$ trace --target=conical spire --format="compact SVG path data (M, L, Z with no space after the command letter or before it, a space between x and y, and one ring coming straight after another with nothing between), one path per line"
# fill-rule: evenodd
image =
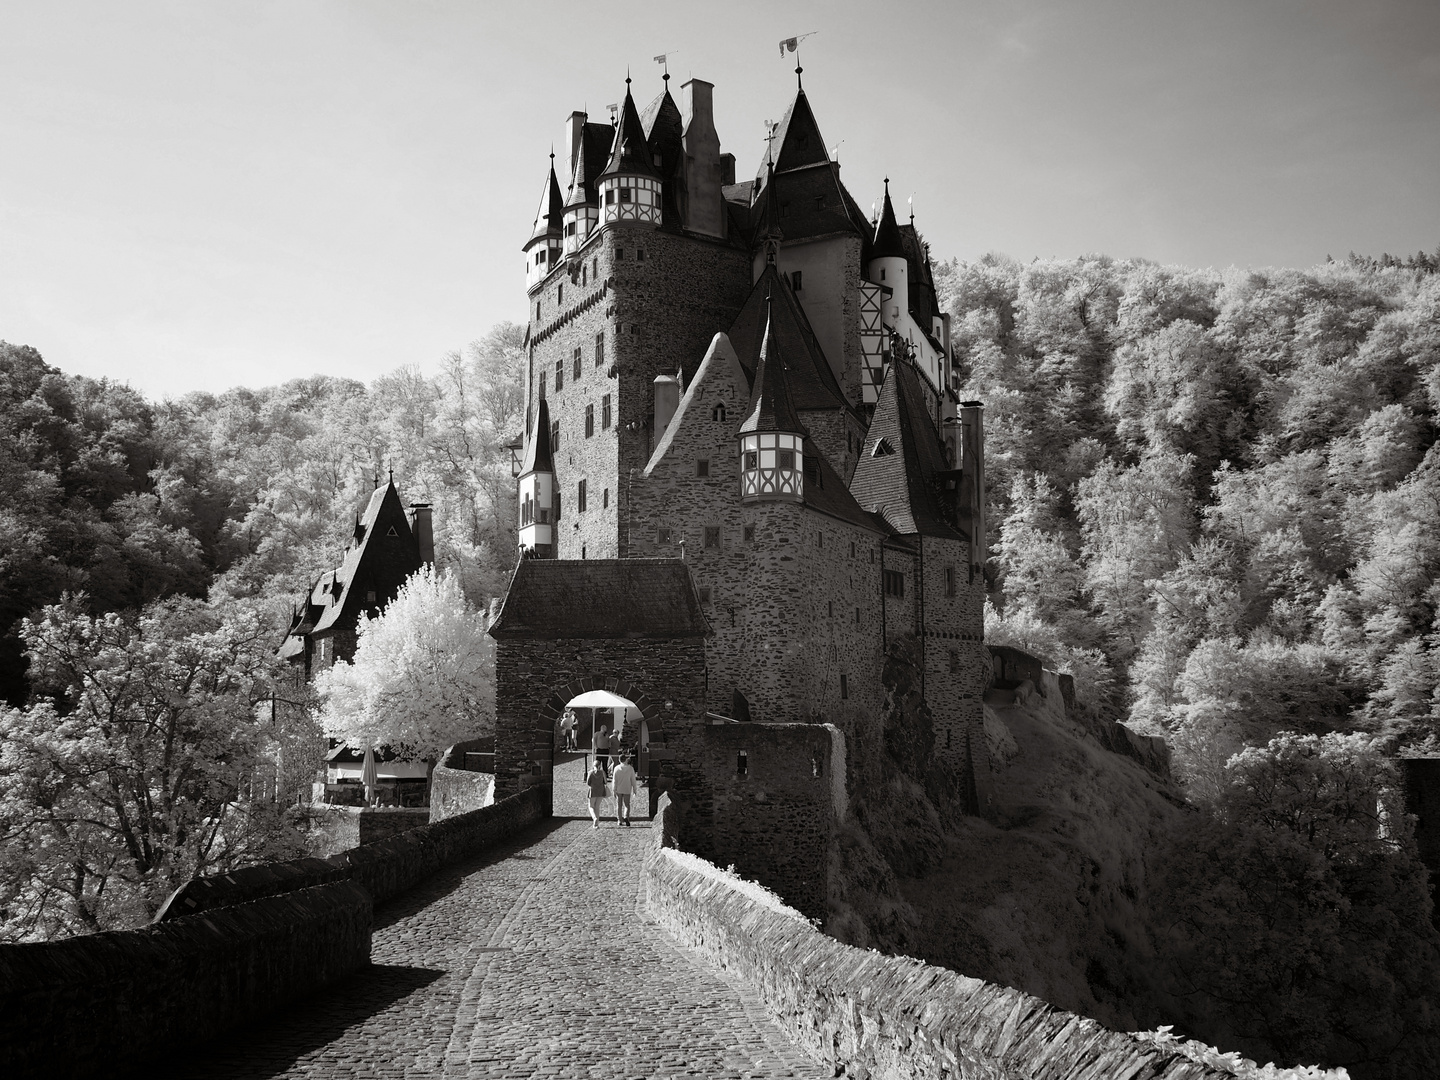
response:
M598 203L593 185L589 177L590 169L587 163L587 156L590 152L587 148L591 142L587 130L580 136L578 149L575 154L574 169L569 189L564 202L564 209L568 210L587 205L594 205Z
M564 201L558 182L554 166L554 156L553 149L550 155L550 166L548 178L541 199L530 238L531 242L546 236L561 236L563 225Z
M552 449L550 438L550 421L546 398L540 397L536 413L535 427L527 440L520 473L522 477L534 472L554 472Z
M767 321L755 375L750 408L739 428L739 432L774 431L807 434L795 411L789 389L785 365L777 338L773 332L771 299L767 294Z
M609 161L597 180L615 174L637 174L653 177L657 175L650 160L651 154L647 138L630 90L630 79L627 74L627 87L616 130Z
M882 212L874 234L871 258L892 257L904 258L905 254L901 235L888 188L888 176L885 180L885 191Z

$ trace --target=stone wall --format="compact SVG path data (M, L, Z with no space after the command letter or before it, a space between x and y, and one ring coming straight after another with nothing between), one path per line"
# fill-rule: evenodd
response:
M687 380L694 374L714 333L729 330L751 286L748 253L724 242L666 232L638 223L611 223L595 233L574 259L552 274L530 295L530 416L534 411L542 374L551 418L559 424L560 441L553 451L562 512L555 532L558 558L611 558L628 556L628 530L624 529L628 475L643 468L659 433L651 432L654 376L683 370ZM587 509L580 513L576 506L578 480L586 479ZM601 426L604 395L611 396L612 422L608 429ZM585 407L593 408L594 434L585 437ZM595 365L597 336L604 336L604 363ZM581 379L574 380L574 350L581 350ZM563 367L563 387L556 393L554 375L557 362Z
M702 764L711 783L705 803L692 806L686 818L685 847L719 865L734 866L738 874L761 882L812 919L825 917L831 848L843 810L843 738L833 725L783 725L735 723L709 726L705 731ZM837 797L836 772L842 780ZM744 772L738 766L743 752Z
M196 879L172 894L155 918L157 923L253 901L261 897L288 893L335 881L352 880L366 887L377 904L405 890L446 864L479 852L549 814L548 790L536 788L501 802L437 822L416 827L395 836L322 859L305 859L261 865L226 874Z
M1109 1030L1095 1021L1054 1008L1027 994L915 961L841 944L815 930L802 914L756 886L728 875L700 858L661 845L673 832L673 809L663 798L657 814L656 841L645 870L647 910L671 933L734 978L749 984L778 1024L842 1076L904 1079L953 1076L976 1080L1014 1080L1019 1077L1076 1080L1160 1080L1219 1080L1236 1074L1194 1062L1136 1036Z
M117 1075L163 1048L167 1054L248 1023L370 964L372 901L365 889L350 881L338 881L264 898L138 930L101 933L46 943L0 945L0 1046L4 1047L3 1070L8 1077L66 1078Z
M432 773L429 821L435 822L494 804L495 777L493 773L471 772L442 763Z

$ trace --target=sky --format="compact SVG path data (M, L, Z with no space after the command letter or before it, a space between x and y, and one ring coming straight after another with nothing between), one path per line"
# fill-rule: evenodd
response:
M429 370L501 321L525 319L523 255L554 143L563 163L563 121L576 108L603 119L630 71L640 107L663 88L655 54L669 54L673 87L694 75L715 84L716 126L742 177L757 168L767 121L779 119L795 93L794 55L779 56L779 40L814 31L800 49L805 89L853 196L868 208L888 175L898 205L913 194L916 222L938 258L1131 256L1195 266L1306 266L1350 252L1407 254L1440 246L1440 3L1435 0L993 0L670 3L419 0L184 0L0 0L0 339L32 346L66 372L116 379L158 398L325 373L367 381L404 365Z

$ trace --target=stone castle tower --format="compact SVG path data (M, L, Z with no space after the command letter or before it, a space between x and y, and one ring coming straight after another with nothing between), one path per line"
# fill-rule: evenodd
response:
M519 482L519 543L527 558L570 560L684 559L711 631L705 647L705 708L724 716L742 708L757 722L876 721L887 705L886 660L901 646L913 660L934 727L934 754L974 809L983 808L988 777L980 704L990 664L983 642L984 484L981 408L957 399L948 317L938 311L927 251L913 225L898 222L887 188L879 212L867 218L843 185L802 88L775 129L753 179L736 182L734 156L722 153L712 117L712 85L692 78L674 101L667 87L641 112L629 88L611 123L593 123L581 112L569 117L564 186L552 162L525 254L529 310L525 455Z

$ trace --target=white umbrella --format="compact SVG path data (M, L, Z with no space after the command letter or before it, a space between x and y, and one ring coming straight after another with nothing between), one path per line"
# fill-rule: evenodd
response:
M373 804L378 786L378 769L373 748L367 748L362 769L362 780L365 787L365 797L367 805Z

